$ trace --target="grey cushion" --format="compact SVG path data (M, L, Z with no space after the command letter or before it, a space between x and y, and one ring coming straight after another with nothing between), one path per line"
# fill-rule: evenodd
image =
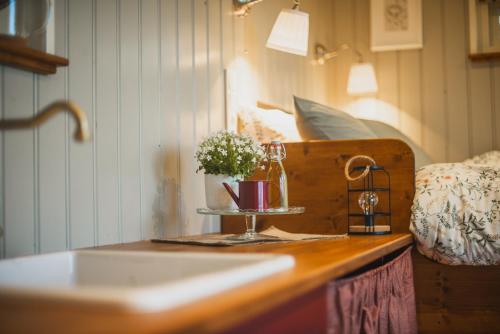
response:
M417 144L394 127L378 121L357 119L342 111L319 104L315 102L300 98L294 96L296 123L300 134L303 140L309 140L322 139L326 140L345 139L395 138L406 142L414 152L416 169L433 162L430 158Z
M394 138L399 139L403 141L408 144L414 153L415 159L415 166L417 169L425 165L433 163L432 159L416 144L408 137L395 128L382 122L371 120L360 120L375 133L378 138Z
M319 104L315 102L300 98L294 96L295 112L297 127L302 138L306 140L325 139L323 140L344 139L364 139L377 138L374 132L367 127L363 122L342 111Z

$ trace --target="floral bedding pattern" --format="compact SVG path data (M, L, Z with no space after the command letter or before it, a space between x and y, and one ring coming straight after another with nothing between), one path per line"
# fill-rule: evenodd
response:
M410 229L416 238L418 251L429 258L444 264L453 265L491 265L500 264L500 151L492 151L473 158L460 163L444 163L428 165L417 170L416 177L416 192L412 208Z

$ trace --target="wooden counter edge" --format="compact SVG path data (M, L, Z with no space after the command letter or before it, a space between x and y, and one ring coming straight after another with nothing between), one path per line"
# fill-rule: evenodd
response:
M171 311L165 312L164 317L175 316L176 322L165 322L160 331L166 333L219 333L224 331L274 308L284 304L325 284L331 280L340 277L364 266L384 256L413 243L413 236L409 233L396 233L391 235L394 239L358 254L354 257L348 257L344 260L311 271L300 277L295 273L288 271L251 283L242 287L238 287ZM112 245L103 249L115 249ZM148 250L152 250L150 246L146 246ZM328 240L321 240L320 242L328 242ZM215 252L221 249L211 249ZM222 251L229 251L228 247ZM253 289L248 289L250 284ZM231 312L230 317L227 312Z
M331 280L342 276L414 242L410 233L404 234L399 233L376 239L371 237L355 238L349 242L325 240L277 245L266 245L258 246L259 252L295 255L298 265L292 269L246 285L229 290L190 304L168 311L153 313L136 313L105 309L96 305L91 308L71 305L54 308L44 301L36 301L30 304L28 309L18 305L8 305L5 300L2 308L5 312L0 318L0 327L11 332L20 328L36 329L39 333L53 332L54 326L65 332L84 333L93 332L132 333L136 332L147 333L219 333L234 327L310 292L326 284ZM165 250L170 247L152 245L148 240L134 243L100 247L96 249L119 250ZM253 247L241 247L238 251L249 252ZM212 251L231 252L231 249L212 249ZM195 248L190 246L184 250L205 249ZM183 250L173 245L172 249ZM359 245L358 249L353 249L353 245ZM21 320L30 318L29 322ZM343 251L348 248L353 251ZM238 252L236 246L233 251Z

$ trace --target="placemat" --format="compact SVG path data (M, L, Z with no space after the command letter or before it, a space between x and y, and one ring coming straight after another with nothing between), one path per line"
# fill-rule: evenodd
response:
M296 233L291 233L281 230L274 226L272 226L258 233L260 234L270 236L269 240L260 238L257 240L230 240L226 238L235 235L231 234L209 234L181 237L176 238L154 239L150 240L153 242L172 243L181 244L224 247L225 246L231 246L245 244L255 244L273 242L286 242L295 241L331 239L344 239L348 238L347 234L335 235L308 234Z

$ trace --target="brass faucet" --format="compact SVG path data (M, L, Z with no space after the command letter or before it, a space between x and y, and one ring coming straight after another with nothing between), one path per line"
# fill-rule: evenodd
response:
M0 120L0 130L7 130L20 129L33 128L37 127L46 121L55 114L61 111L69 112L75 120L77 124L77 128L73 137L78 141L85 141L90 139L90 136L86 114L73 102L64 100L58 100L47 106L32 118L3 120Z

